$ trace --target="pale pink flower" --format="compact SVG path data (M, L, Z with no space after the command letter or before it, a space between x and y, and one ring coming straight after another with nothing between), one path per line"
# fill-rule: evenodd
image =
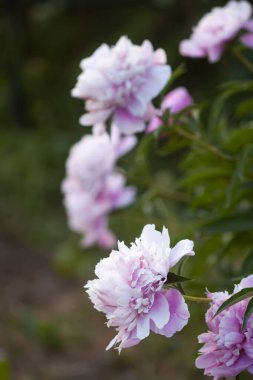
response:
M111 138L105 133L94 135L89 135L84 137L72 147L66 164L67 176L62 185L62 189L64 196L64 203L68 217L69 227L74 231L83 235L81 244L85 246L89 246L96 243L103 247L112 248L116 242L114 235L108 228L108 214L114 210L119 208L126 207L134 201L135 195L135 189L132 187L125 187L125 176L115 168L117 158L124 154L134 146L135 138L131 136L123 138L119 135L118 130L113 128Z
M81 60L81 68L83 71L78 78L76 86L72 91L72 96L80 98L86 101L85 105L87 113L80 118L81 125L92 125L105 122L111 116L114 124L125 134L131 134L145 130L145 122L149 119L153 109L151 102L153 98L157 96L163 88L170 77L171 73L171 69L166 63L166 53L161 49L154 51L151 43L147 40L143 42L141 46L135 45L126 37L121 37L114 47L110 47L104 44L100 47L88 58Z
M169 271L184 255L194 255L193 248L193 242L189 240L181 240L174 248L170 248L170 241L167 228L163 228L162 233L156 230L154 225L145 225L141 235L129 248L122 242L118 242L118 250L112 251L108 258L102 260L96 265L95 273L98 278L87 283L85 287L94 306L97 310L106 314L107 325L115 327L118 333L106 349L118 344L118 350L135 345L148 336L151 331L169 337L181 330L188 323L189 315L188 308L181 293L175 289L163 289Z
M252 14L252 7L250 3L246 1L231 1L223 7L215 7L199 21L198 25L194 27L193 32L190 38L181 42L180 47L180 53L184 56L195 57L193 58L207 57L210 62L215 62L219 60L225 47L230 41L234 39L239 32L244 29L248 30L250 27L249 21ZM249 46L252 40L253 39L248 36L241 41Z
M250 316L245 331L242 331L242 326L243 318L249 299L244 300L226 309L215 317L214 316L219 307L231 296L228 292L222 292L212 293L208 292L208 297L212 299L211 305L206 314L206 321L209 332L199 335L199 343L203 343L203 347L200 350L200 355L196 361L197 368L204 369L204 374L212 377L216 380L229 377L235 377L243 371L247 371L253 375L253 315ZM253 287L253 275L251 275L241 281L240 284L235 286L233 294L247 287Z
M165 111L169 110L170 114L172 115L177 113L188 107L193 104L193 100L187 89L183 87L178 87L166 94L162 102L160 109L156 110L156 115L152 117L148 126L146 132L150 133L159 128L163 123L161 118ZM169 120L169 123L173 121Z

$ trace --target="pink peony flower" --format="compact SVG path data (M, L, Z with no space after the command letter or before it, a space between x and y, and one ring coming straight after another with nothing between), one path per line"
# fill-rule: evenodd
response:
M208 297L212 298L212 302L210 307L206 314L206 321L208 328L208 332L203 334L199 335L199 342L204 344L200 351L200 355L196 361L197 368L204 369L204 375L211 376L216 380L227 377L234 377L246 370L253 375L253 314L249 319L245 331L242 331L242 326L243 318L249 299L240 302L230 307L219 314L214 319L213 317L222 303L231 296L226 292L218 292L216 293L208 293ZM247 287L253 287L253 275L251 275L241 281L239 285L236 285L233 294Z
M70 154L66 164L67 176L62 185L62 189L64 196L64 203L67 213L70 228L74 231L83 234L81 245L88 246L98 243L101 247L111 248L115 245L116 241L114 236L107 226L108 222L108 214L116 209L124 207L132 203L135 197L135 189L132 187L125 187L125 179L122 173L117 172L115 165L117 158L125 153L132 148L135 142L135 138L131 136L129 137L121 138L117 130L113 129L111 138L105 133L98 135L89 135L84 137L71 148Z
M181 330L188 323L189 315L188 308L181 293L175 289L162 289L169 271L184 255L194 255L193 248L193 242L189 240L181 240L174 248L170 248L170 241L168 231L165 227L162 232L156 231L154 225L145 225L141 235L129 248L122 242L118 242L118 251L112 251L108 258L102 259L96 266L95 273L98 278L87 283L85 287L94 306L97 310L106 313L107 325L115 327L118 333L106 348L108 349L117 344L119 350L135 345L148 336L151 331L169 337Z
M215 62L219 60L226 45L229 42L235 38L239 31L244 29L249 30L250 26L249 21L252 14L252 7L250 3L246 1L231 1L223 7L215 7L199 21L198 25L193 30L193 32L190 38L181 42L180 47L180 53L184 56L195 57L193 58L207 57L210 63ZM246 43L250 39L248 35L246 38L241 41L250 47L250 42Z
M164 98L161 104L161 108L160 109L156 111L156 116L152 117L146 131L150 133L159 128L163 123L162 119L161 118L164 113L167 109L170 111L170 114L175 114L181 111L185 108L193 104L193 100L187 89L183 87L178 87L168 93Z
M154 51L152 45L149 41L144 41L141 46L133 45L131 41L126 37L121 37L115 46L110 48L108 45L104 44L94 52L92 56L81 61L81 68L83 71L78 78L76 86L72 91L72 96L86 100L87 113L80 118L80 123L86 126L105 122L111 115L115 125L125 134L131 134L145 130L145 121L149 119L153 109L151 100L158 95L170 77L171 71L170 67L166 63L166 53L161 49Z

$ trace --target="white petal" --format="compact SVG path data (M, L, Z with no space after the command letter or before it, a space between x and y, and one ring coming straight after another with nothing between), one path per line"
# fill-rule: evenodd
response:
M170 256L170 268L176 265L181 258L186 255L191 256L195 255L194 254L193 249L194 245L193 241L186 239L185 240L181 240L181 241L177 243L175 247L171 249Z

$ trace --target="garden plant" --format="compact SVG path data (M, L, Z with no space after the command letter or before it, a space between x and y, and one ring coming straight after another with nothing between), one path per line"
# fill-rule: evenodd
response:
M253 275L250 270L253 259L253 64L252 56L253 42L253 9L249 1L229 1L224 7L215 7L198 22L189 38L179 43L179 52L185 62L175 68L170 66L164 48L155 49L148 39L136 46L127 36L121 37L114 46L102 45L89 57L81 61L81 72L71 94L84 102L85 111L79 120L86 133L71 149L66 164L66 177L61 186L70 229L81 235L80 245L84 248L95 245L104 248L105 255L97 264L95 270L96 278L87 282L84 287L95 309L105 314L108 327L116 328L116 335L105 349L115 347L120 351L141 343L151 332L162 335L161 339L167 339L178 333L184 334L184 328L190 321L189 303L197 303L199 316L206 321L206 331L190 338L199 350L195 363L196 367L215 380L240 377L242 373L253 374ZM207 98L198 98L189 88L174 85L177 80L184 81L184 75L192 75L187 66L188 59L207 59L210 65L217 65L225 56L238 60L248 71L248 78L242 79L235 76L224 82ZM137 230L128 243L122 241L126 224L135 225L136 220L142 220L142 231ZM173 223L177 224L178 242L170 243L169 230L173 229ZM228 278L229 291L224 291L222 278ZM170 227L163 222L172 213ZM197 285L200 277L202 289ZM120 166L124 161L124 171Z

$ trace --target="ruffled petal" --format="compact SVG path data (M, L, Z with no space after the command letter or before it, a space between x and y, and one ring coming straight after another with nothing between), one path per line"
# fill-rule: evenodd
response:
M173 336L175 333L182 330L188 322L190 316L187 304L185 302L183 297L179 291L175 289L171 289L163 292L164 297L165 296L168 303L170 312L170 316L169 320L164 327L160 329L153 325L151 327L153 332L169 337Z

